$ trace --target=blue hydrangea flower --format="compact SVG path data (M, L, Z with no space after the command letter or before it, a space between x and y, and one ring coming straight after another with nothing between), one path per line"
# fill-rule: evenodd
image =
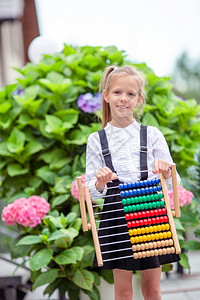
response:
M77 104L80 109L86 113L93 113L101 109L102 107L102 97L101 93L95 93L93 96L91 93L87 93L79 96L77 100Z

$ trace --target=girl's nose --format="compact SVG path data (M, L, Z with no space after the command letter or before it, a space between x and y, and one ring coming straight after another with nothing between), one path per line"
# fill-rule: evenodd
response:
M121 101L123 102L127 102L127 98L125 94L122 94L121 97Z

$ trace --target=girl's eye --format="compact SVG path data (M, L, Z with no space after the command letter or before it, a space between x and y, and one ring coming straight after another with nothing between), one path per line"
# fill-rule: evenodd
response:
M114 91L114 94L119 94L121 92L118 91Z
M134 93L130 93L128 94L132 97L135 97L137 95Z

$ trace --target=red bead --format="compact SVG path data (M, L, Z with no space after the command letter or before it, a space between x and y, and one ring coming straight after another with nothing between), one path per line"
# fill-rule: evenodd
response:
M144 221L144 222L145 227L148 223L147 219L142 220Z
M139 221L141 227L142 226L144 225L144 221L142 220Z
M131 222L127 222L127 227L129 228L133 227L132 226Z
M126 220L129 220L129 214L126 214L125 217Z
M158 214L158 210L156 208L154 211L154 215L157 216Z
M137 219L135 222L136 227L139 227L139 221Z
M160 222L160 218L158 217L156 217L156 223L159 223Z
M135 220L136 219L138 218L138 214L136 213L133 214Z
M160 222L163 223L164 221L164 217L161 216L160 218Z
M135 221L132 221L131 223L132 227L135 227L136 226Z
M146 217L149 217L150 215L150 211L147 210L146 213Z
M130 213L130 219L131 221L134 217L134 214L132 213Z
M142 211L142 217L145 218L146 218L146 212L144 211Z
M166 216L162 217L164 218L164 222L168 222L168 217Z
M162 214L164 214L164 216L167 212L165 208L162 209Z
M151 223L151 218L148 218L147 221L150 226Z
M154 216L154 210L150 210L150 216Z
M164 214L163 213L162 209L158 209L158 214L160 215Z
M138 218L141 218L142 216L141 212L138 212Z
M152 220L152 224L155 224L156 223L156 219L154 218L150 219Z

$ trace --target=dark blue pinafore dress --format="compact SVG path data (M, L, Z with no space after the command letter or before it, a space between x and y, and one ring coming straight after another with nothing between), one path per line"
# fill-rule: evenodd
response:
M107 184L108 188L111 188L107 192L105 200L103 208L103 214L102 214L98 233L102 255L104 263L102 269L110 269L141 270L157 268L161 265L179 261L180 259L179 255L175 254L168 254L160 256L149 257L138 259L134 259L130 239L128 232L127 223L123 209L122 200L120 196L115 196L113 195L121 193L118 187L121 182L117 179ZM147 126L141 124L140 131L140 171L148 170L147 161ZM110 150L109 152L107 137L104 129L98 132L100 139L102 151L106 166L116 173L113 167ZM141 172L141 180L144 180L148 178L148 172ZM95 255L93 266L98 268L96 257ZM114 203L119 201L119 203L109 205L109 203ZM108 220L112 218L112 221ZM109 227L115 227L113 228L107 228Z

